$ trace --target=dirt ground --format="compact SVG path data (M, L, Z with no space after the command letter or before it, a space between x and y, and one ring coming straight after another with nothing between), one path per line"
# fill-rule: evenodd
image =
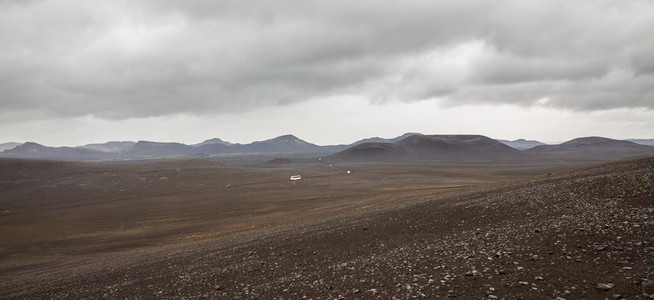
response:
M0 160L0 298L137 298L376 299L438 298L487 299L553 299L654 298L654 158L589 167L600 162L551 160L531 161L330 164L322 161L235 166L207 160L186 160L120 163L85 163ZM289 181L290 175L303 175L300 181Z

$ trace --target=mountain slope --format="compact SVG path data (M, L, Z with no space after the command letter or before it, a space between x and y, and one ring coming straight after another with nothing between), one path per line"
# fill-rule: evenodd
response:
M349 146L353 146L365 143L394 143L414 135L423 135L420 133L406 133L402 135L394 138L388 138L390 139L376 137L363 139L356 142Z
M405 149L397 145L390 143L378 143L371 142L367 143L362 143L327 157L327 159L331 160L354 161L378 161L397 160L404 159L408 154Z

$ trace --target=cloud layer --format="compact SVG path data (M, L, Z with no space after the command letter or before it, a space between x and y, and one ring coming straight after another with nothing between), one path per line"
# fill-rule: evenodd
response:
M31 114L59 117L92 115L99 118L121 119L182 114L198 115L249 111L259 108L341 96L362 98L374 103L435 99L447 106L475 104L516 104L522 106L545 106L575 110L599 110L642 107L654 110L654 41L651 37L654 26L654 2L648 1L408 1L207 1L34 1L0 1L0 111L14 115Z

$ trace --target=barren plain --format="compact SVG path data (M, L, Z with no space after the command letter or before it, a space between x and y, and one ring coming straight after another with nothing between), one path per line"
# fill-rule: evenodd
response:
M345 163L339 164L315 160L282 160L242 167L209 160L170 160L139 162L62 162L13 159L0 159L0 297L31 299L129 298L218 299L406 299L410 298L513 299L555 299L654 298L654 158L609 163L558 159L460 162ZM300 181L289 181L291 175L303 175Z

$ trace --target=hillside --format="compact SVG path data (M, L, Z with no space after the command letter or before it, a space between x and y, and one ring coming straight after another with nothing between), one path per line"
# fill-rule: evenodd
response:
M349 146L353 146L365 143L394 143L401 140L414 135L421 135L421 133L413 133L409 132L411 133L406 133L401 135L394 138L385 138L375 137L363 139L356 142Z
M600 137L581 137L556 145L543 145L535 147L525 151L527 153L541 157L554 157L584 159L611 159L615 160L624 158L633 157L654 155L654 147L637 144L633 142Z

